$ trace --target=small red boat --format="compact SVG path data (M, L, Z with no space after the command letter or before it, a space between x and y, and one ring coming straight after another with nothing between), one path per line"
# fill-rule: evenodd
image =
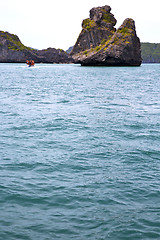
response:
M26 64L30 67L35 65L35 62L32 60L26 60Z

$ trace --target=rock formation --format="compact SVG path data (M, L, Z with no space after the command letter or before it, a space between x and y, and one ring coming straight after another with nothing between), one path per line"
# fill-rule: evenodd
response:
M42 58L42 62L49 63L73 63L74 61L72 57L63 50L62 49L48 48L46 49L36 51L36 52L38 55L43 57L45 59L43 60Z
M93 8L90 11L90 18L83 20L82 25L82 30L72 51L71 54L76 63L79 63L84 66L139 66L142 60L141 57L141 52L140 41L136 34L135 25L134 20L127 18L123 23L117 30L114 28L116 21L113 14L110 13L111 9L108 5L103 7Z
M73 58L68 54L64 51L60 49L50 48L42 50L37 50L27 47L23 45L17 35L11 34L7 32L0 31L0 63L4 62L21 63L26 62L27 59L31 59L35 61L37 63L70 63L74 62Z
M142 55L143 63L160 63L160 43L155 43L143 42L141 43L141 47Z

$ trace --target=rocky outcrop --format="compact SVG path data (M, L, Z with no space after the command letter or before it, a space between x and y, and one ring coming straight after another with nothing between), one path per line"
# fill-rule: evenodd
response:
M38 52L38 55L43 57L44 58L43 62L48 63L73 63L74 61L72 57L63 50L62 49L48 48L49 49L45 49L36 51L37 54Z
M5 62L10 63L8 62L17 63L21 63L26 62L27 59L31 59L35 61L37 63L70 63L74 62L73 58L68 54L64 51L60 49L50 48L42 50L37 50L27 47L23 45L18 37L19 36L14 35L7 32L0 31L0 63Z
M141 45L142 55L143 63L160 63L160 43L156 43L142 42Z
M90 49L94 48L98 46L106 41L114 34L116 30L114 27L117 21L116 20L113 15L113 14L110 13L111 8L108 6L103 6L105 7L92 8L90 11L90 18L83 20L82 25L82 30L78 38L76 43L73 48L71 55L75 56L76 54L84 51Z
M140 41L136 34L135 23L133 19L127 18L120 27L116 30L114 27L116 23L116 19L114 18L113 14L110 13L111 9L108 5L103 7L94 8L90 10L90 18L83 20L82 24L82 28L83 28L71 53L71 55L75 61L75 62L85 66L139 66L142 60L141 57L141 52Z

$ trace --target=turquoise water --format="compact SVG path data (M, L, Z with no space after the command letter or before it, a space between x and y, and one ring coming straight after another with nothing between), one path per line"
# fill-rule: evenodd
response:
M61 239L66 240L107 239L115 240L160 239L160 89L160 65L143 65L139 67L82 67L78 65L49 65L41 64L29 69L23 64L0 64L0 240L53 240Z

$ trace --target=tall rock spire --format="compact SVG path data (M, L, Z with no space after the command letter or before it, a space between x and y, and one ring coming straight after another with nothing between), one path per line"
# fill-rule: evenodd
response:
M135 23L133 19L127 18L120 27L116 30L115 28L116 20L111 12L111 7L106 5L102 7L92 8L90 11L90 18L83 20L82 25L82 30L72 51L71 55L77 63L81 63L81 65L90 65L117 66L115 65L122 66L128 65L131 66L139 66L142 60L141 57L140 41L136 34Z

